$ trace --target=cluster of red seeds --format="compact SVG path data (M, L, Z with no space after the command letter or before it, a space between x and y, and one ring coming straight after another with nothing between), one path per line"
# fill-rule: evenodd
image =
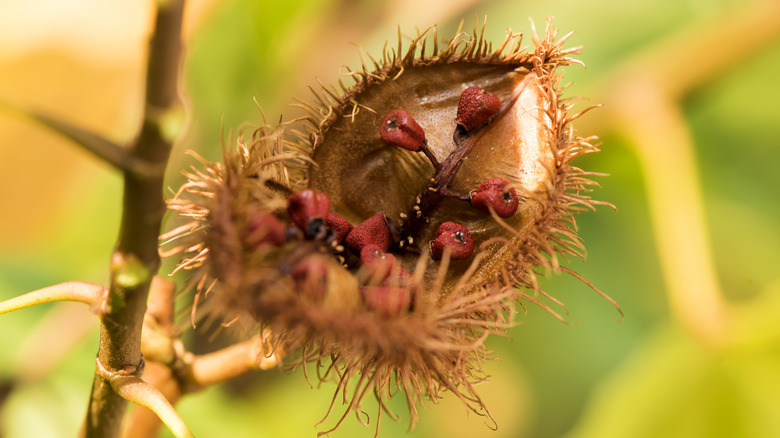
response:
M400 266L392 252L405 250L398 243L397 229L383 213L379 212L355 226L341 216L330 211L330 200L326 194L308 189L293 193L288 199L287 213L291 222L288 227L276 216L270 213L261 213L251 217L247 225L247 242L250 249L255 249L261 245L280 246L289 241L301 239L320 242L334 253L341 255L345 265L355 269L360 285L360 293L365 307L385 317L395 317L408 312L413 306L417 285L412 275ZM518 209L519 199L514 188L501 178L491 178L467 195L458 194L443 186L441 192L469 202L473 208L486 213L494 212L503 219L512 216ZM424 152L439 173L443 168L428 151L424 130L406 110L398 109L387 114L380 128L380 136L386 144L413 152ZM496 96L479 87L468 87L461 95L457 112L456 123L463 134L469 135L487 125L500 110L501 104ZM441 260L448 252L450 259L465 260L472 256L475 245L470 232L464 225L448 221L439 225L435 239L428 243L433 260ZM328 272L327 263L319 256L311 256L297 262L290 270L290 276L311 299L324 300Z
M417 286L412 275L398 264L395 257L389 251L393 242L387 220L383 213L379 213L355 226L341 216L330 211L330 200L326 194L309 189L296 192L288 198L287 213L291 223L287 225L273 213L257 213L248 220L246 231L246 243L249 250L256 250L262 245L277 247L291 241L302 240L317 241L334 252L350 258L345 264L358 265L357 271L361 286L360 293L367 308L385 317L398 316L410 311ZM328 264L321 255L311 255L296 262L290 270L289 275L299 288L310 300L321 301L325 298L328 276Z
M492 210L500 217L507 218L515 214L519 206L519 199L515 189L509 186L508 182L500 178L491 178L483 182L478 188L467 195L461 195L448 190L444 193L466 200L477 210L488 213ZM473 86L465 89L461 95L457 111L456 123L468 134L476 131L488 124L501 108L501 104L499 98L481 87ZM407 111L398 108L387 115L380 129L380 135L388 145L416 152L426 152L427 146L424 130ZM437 260L441 258L445 250L449 250L452 259L467 259L473 254L474 243L466 226L452 222L445 222L438 227L435 240L430 243L432 257ZM440 171L440 164L434 160L430 154L425 153L435 167Z

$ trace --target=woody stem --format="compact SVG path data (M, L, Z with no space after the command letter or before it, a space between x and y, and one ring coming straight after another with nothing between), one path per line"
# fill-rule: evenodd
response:
M176 114L180 106L178 95L179 62L181 51L181 28L184 5L184 0L157 2L156 20L149 47L144 110L142 127L136 140L125 148L132 157L152 164L153 172L138 174L129 170L123 171L124 183L123 210L119 237L111 262L111 282L108 295L110 311L102 317L97 363L110 374L130 367L139 367L143 361L141 351L141 334L151 280L159 267L158 238L163 215L166 209L163 197L164 170L172 147L173 137L166 134L163 124L167 115ZM95 375L83 433L84 437L118 437L127 401L98 370Z

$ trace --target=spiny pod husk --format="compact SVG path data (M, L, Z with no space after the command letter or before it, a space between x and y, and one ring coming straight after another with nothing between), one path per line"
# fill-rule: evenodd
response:
M542 299L561 304L538 288L537 270L572 272L559 265L557 254L580 256L585 251L576 233L574 215L596 203L588 197L592 183L587 173L570 166L572 159L597 150L588 138L577 137L571 127L570 105L561 100L559 68L577 62L568 57L579 49L563 49L550 22L543 37L533 29L533 48L523 51L521 34L510 33L495 51L476 25L471 39L461 34L440 48L435 27L415 36L405 50L399 36L398 49L386 50L373 66L350 72L356 83L336 89L323 88L312 104L303 103L311 117L239 137L237 154L227 153L224 164L203 162L204 170L193 168L187 175L189 180L168 205L192 221L162 236L174 246L168 253L184 252L187 256L176 270L194 270L192 285L209 299L200 301L214 314L271 330L285 351L299 350L295 365L313 362L325 370L320 378L335 378L348 405L336 428L350 412L360 413L365 394L375 394L382 414L395 385L406 394L412 426L418 421L418 406L424 397L437 401L445 390L454 393L474 413L490 416L474 386L484 379L479 364L488 354L483 344L487 335L510 326L516 300L530 301L557 315ZM318 233L292 233L281 246L263 245L250 252L241 232L256 212L266 212L301 223L287 201L290 194L306 190L326 194L331 204ZM518 194L518 211L506 218L478 211L469 204L469 195L485 181L499 177ZM501 102L501 108L472 133L459 128L455 118L462 91L475 86L487 90ZM445 256L438 262L427 251L441 223L456 222L469 230L475 251L462 261ZM424 132L425 147L388 144L379 128L385 116L402 108Z
M579 204L590 205L590 181L568 163L577 156L596 151L591 138L579 138L570 130L569 104L561 103L558 68L577 62L567 56L578 49L563 49L550 26L543 37L534 34L535 51L520 52L521 35L510 34L500 48L512 47L508 53L489 51L476 26L472 38L466 41L453 40L446 48L424 54L425 35L416 36L407 52L385 53L375 71L353 72L358 84L342 91L326 89L318 97L319 106L311 106L310 134L301 141L311 149L312 164L304 185L329 194L333 210L355 224L381 212L400 226L414 212L411 208L436 174L424 155L386 145L376 127L382 122L381 115L401 107L423 128L429 152L442 163L458 148L453 141L457 110L462 92L476 85L496 96L503 106L488 125L478 131L471 149L448 188L461 194L475 191L486 179L505 179L523 201L511 217L496 219L449 197L441 200L437 208L425 215L425 222L412 237L419 247L435 240L437 225L451 220L469 228L481 256L474 284L490 283L499 277L500 288L516 284L532 287L537 283L529 268L537 263L550 270L558 270L557 252L579 256L585 251L571 224ZM450 269L444 279L444 291L462 283L462 272L467 262L455 262L462 269ZM412 251L398 255L403 268L412 271L419 257ZM439 267L431 263L425 273L426 282L433 283Z

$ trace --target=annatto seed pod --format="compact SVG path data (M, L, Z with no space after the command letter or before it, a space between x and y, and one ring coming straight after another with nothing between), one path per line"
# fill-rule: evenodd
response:
M579 155L597 151L589 138L579 138L569 124L578 116L567 114L571 106L560 97L560 68L577 62L569 57L579 49L564 49L550 24L541 38L533 28L533 49L523 52L520 34L510 33L495 51L476 26L471 39L461 34L441 48L435 27L414 37L408 47L386 50L372 65L351 73L355 83L321 91L313 104L305 104L310 118L238 137L238 153L225 155L224 164L204 162L205 170L191 169L187 182L168 206L191 221L162 236L175 247L166 253L186 252L178 270L191 270L198 292L210 291L202 310L272 332L286 352L299 348L297 364L312 362L328 370L338 369L338 391L349 402L344 414L359 413L365 394L375 394L384 412L391 385L406 393L412 425L418 421L418 403L424 396L436 402L444 391L453 391L475 414L490 415L473 386L484 379L478 364L488 355L483 343L487 334L512 324L514 300L525 300L557 315L547 303L561 304L539 289L536 272L566 272L583 279L559 264L558 254L580 256L585 251L575 229L574 215L592 205L589 174L569 165ZM331 210L342 222L321 213L325 225L276 246L264 244L249 253L243 232L258 211L282 215L290 206L288 195L306 190L326 194ZM471 206L469 194L500 178L516 190L518 202L514 214L487 214ZM470 231L474 252L462 260L427 253L442 223L456 223ZM402 109L422 130L427 147L420 149L418 132L396 145L387 142L380 127L386 115ZM462 91L477 86L494 94L502 106L493 115L457 114ZM471 131L457 125L474 115L481 126ZM309 224L292 209L290 218L304 231ZM335 223L357 224L340 242L345 229Z
M325 259L317 255L313 255L305 258L296 264L289 273L295 283L296 290L306 295L310 298L316 301L320 301L324 300L326 296L329 272L329 265Z

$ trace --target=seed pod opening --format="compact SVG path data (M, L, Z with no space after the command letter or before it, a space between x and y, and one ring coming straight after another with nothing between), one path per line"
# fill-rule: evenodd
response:
M570 126L569 105L561 102L559 68L577 62L568 57L578 49L564 49L550 24L542 37L533 30L533 49L523 51L521 34L510 33L495 51L475 25L472 37L459 36L440 48L435 27L415 36L405 49L386 50L372 67L350 72L356 83L318 92L315 103L301 105L309 111L309 118L238 137L238 153L227 153L224 164L204 162L205 170L191 169L187 182L168 206L193 221L163 236L188 256L176 270L196 270L193 282L202 294L208 289L215 313L234 316L272 331L286 351L299 351L292 364L313 362L339 381L337 389L349 402L344 414L359 412L365 395L373 392L384 412L391 382L407 395L411 425L418 421L418 404L424 396L436 402L444 391L454 392L473 413L490 416L473 386L484 379L477 364L488 355L483 343L487 335L511 325L517 299L534 303L555 314L550 305L524 291L531 288L555 305L560 303L539 289L534 266L551 271L560 270L557 254L580 256L585 251L576 233L573 215L591 204L588 174L569 165L577 156L596 151L591 139L577 137ZM280 245L262 245L250 253L241 232L258 212L284 217L285 211L301 233L289 233ZM472 86L487 90L501 103L471 131L456 122L461 94ZM514 214L487 214L471 206L469 194L497 178L503 180L501 191L518 195ZM431 256L429 248L443 224L455 222L470 233L449 233L457 245L469 244L468 255L453 257L452 247ZM389 143L380 128L386 115L403 108L417 124ZM320 202L290 206L292 193L322 193L330 202L327 208ZM346 394L351 381L357 386L354 393Z

